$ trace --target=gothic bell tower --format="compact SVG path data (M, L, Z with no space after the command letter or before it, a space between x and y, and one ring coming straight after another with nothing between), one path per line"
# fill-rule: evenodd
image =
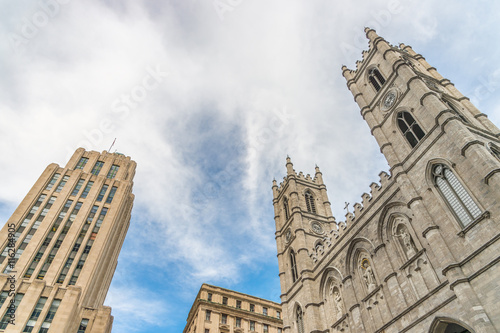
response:
M315 314L306 312L306 306L310 301L308 295L313 294L309 292L303 293L304 297L300 299L295 298L293 303L289 302L290 296L298 290L312 290L311 277L313 263L317 261L317 252L323 254L331 244L327 237L333 230L337 230L337 225L331 211L331 206L319 167L316 166L314 178L301 172L297 174L289 157L287 157L286 162L287 175L279 185L273 180L273 202L275 215L277 248L278 252L279 271L284 318L291 318L299 316L314 318ZM307 320L300 323L306 327L290 327L298 324L295 322L284 326L285 332L297 331L302 332L309 331L307 326L314 325L312 321Z
M452 122L453 132L449 130L445 139L452 139L456 136L479 137L491 137L498 138L499 129L464 96L455 87L449 80L441 76L436 69L429 64L422 55L418 54L409 46L402 44L397 47L391 45L372 29L364 28L369 42L369 49L362 53L363 59L356 62L356 70L351 70L343 65L342 70L348 86L360 108L361 114L369 126L391 168L395 169L422 152L421 146L428 146L430 140L435 142L438 129Z

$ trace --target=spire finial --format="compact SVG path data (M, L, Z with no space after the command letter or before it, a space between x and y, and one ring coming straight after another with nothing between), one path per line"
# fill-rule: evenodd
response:
M295 174L295 172L293 168L293 162L292 164L291 159L287 153L286 162L287 174L290 175Z

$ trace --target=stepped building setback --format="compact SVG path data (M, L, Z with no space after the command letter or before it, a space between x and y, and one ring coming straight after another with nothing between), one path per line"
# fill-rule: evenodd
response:
M65 167L52 164L48 166L20 204L0 232L0 287L0 332L12 333L27 332L51 332L110 333L112 326L111 309L103 304L117 264L117 259L129 225L134 197L132 190L136 163L124 155L116 153L86 151L80 147L73 155Z
M316 168L314 177L295 172L290 157L286 161L287 173L282 183L273 182L272 188L285 333L324 332L363 332L390 333L395 332L435 333L500 332L500 326L500 183L500 130L445 78L420 55L407 45L392 46L368 27L365 31L369 42L369 50L365 51L355 70L341 68L348 87L390 167L389 173L380 172L380 182L370 184L370 193L361 194L361 203L353 204L354 212L348 212L342 222L334 218L320 168Z

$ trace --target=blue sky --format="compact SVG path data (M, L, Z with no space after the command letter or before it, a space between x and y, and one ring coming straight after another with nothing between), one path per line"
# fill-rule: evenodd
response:
M320 165L337 221L344 220L344 202L357 203L381 171L389 169L340 74L343 63L352 69L367 45L362 29L369 25L395 46L400 42L411 45L496 123L500 125L500 78L498 26L500 3L489 1L429 1L409 2L389 0L338 2L320 0L312 2L300 1L225 0L141 1L126 0L88 1L54 0L20 1L0 3L0 132L3 138L0 142L0 216L5 222L46 166L53 161L63 166L76 147L104 151L117 138L114 149L132 157L138 163L134 189L136 197L131 224L105 304L112 306L115 318L113 332L181 332L191 305L203 281L278 302L280 294L275 244L271 184L273 178L283 179L285 158L289 153L297 171L313 174L315 164Z

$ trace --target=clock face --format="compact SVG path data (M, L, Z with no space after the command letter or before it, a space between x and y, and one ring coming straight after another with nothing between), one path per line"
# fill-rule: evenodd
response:
M386 95L384 99L383 104L385 109L390 109L394 104L396 100L396 92L394 91L389 91Z
M292 230L288 229L285 235L285 239L287 243L288 242L291 240L292 233L291 235L291 231Z
M323 233L323 229L320 223L316 222L312 222L311 225L312 230L316 233L321 234Z

